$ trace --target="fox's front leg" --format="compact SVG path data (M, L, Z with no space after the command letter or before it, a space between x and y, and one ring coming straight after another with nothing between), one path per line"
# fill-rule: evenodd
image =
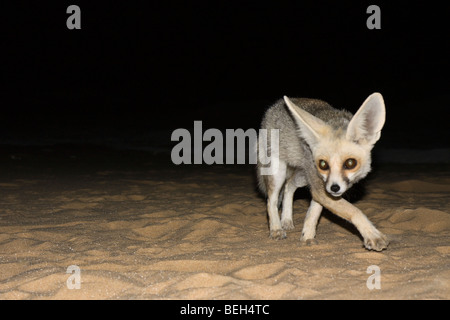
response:
M311 203L306 215L304 222L301 238L300 239L302 243L314 243L314 239L316 234L316 228L320 215L322 211L322 205L315 201L311 199Z
M375 227L363 213L363 212L343 198L335 199L330 196L323 190L312 190L313 199L340 217L353 223L364 239L364 246L369 250L381 251L387 248L389 241L386 236L375 228Z

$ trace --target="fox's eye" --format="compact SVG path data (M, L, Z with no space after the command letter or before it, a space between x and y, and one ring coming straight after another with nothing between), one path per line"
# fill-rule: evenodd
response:
M318 164L320 169L323 170L328 170L329 168L329 167L328 163L324 160L319 160Z
M352 169L356 167L357 163L356 159L350 158L348 159L344 162L344 169Z

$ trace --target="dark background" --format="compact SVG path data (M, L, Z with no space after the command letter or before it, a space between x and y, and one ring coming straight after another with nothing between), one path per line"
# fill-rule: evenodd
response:
M194 120L203 120L203 128L257 128L265 109L283 95L320 98L354 113L369 94L379 90L384 96L387 109L387 121L379 144L389 148L445 148L449 146L449 26L449 11L442 1L374 1L300 1L280 2L214 1L204 2L136 1L10 2L1 4L1 33L0 143L44 143L48 141L76 141L80 143L99 143L118 136L124 145L132 143L170 145L170 132L178 127L192 129ZM375 3L381 8L381 30L370 30L366 27L367 7ZM81 30L68 30L66 9L71 3L81 7Z

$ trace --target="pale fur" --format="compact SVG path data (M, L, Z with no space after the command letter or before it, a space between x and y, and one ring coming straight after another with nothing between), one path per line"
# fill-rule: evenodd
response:
M278 170L269 175L263 175L261 169L268 167L259 162L257 167L259 187L267 196L267 205L271 238L282 239L286 237L285 230L293 229L292 210L293 194L297 188L308 186L311 192L312 201L304 222L301 242L311 242L315 236L317 222L323 207L354 224L364 238L364 244L367 249L380 251L386 248L389 243L385 235L378 231L361 211L340 196L355 183L366 176L371 171L371 150L380 136L385 120L385 106L381 94L375 93L367 98L353 117L348 111L334 109L327 103L321 100L300 98L279 100L265 113L261 127L268 130L268 137L272 129L279 129L279 153L277 161ZM270 138L268 144L258 141L263 161L266 164L271 151ZM355 159L357 164L352 170L342 165L348 159ZM321 170L318 166L320 160L326 161L330 169ZM277 210L282 202L281 221Z

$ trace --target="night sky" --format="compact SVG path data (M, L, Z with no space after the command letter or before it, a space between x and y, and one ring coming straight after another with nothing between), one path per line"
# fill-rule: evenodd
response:
M304 1L274 2L218 1L200 2L140 1L14 2L1 5L1 42L2 59L0 96L1 100L0 137L83 137L139 134L193 127L193 120L202 120L204 128L257 128L265 109L283 95L320 98L339 108L355 112L368 95L377 90L384 95L387 111L387 120L380 143L390 147L432 148L449 146L448 111L450 107L449 78L449 12L440 1L403 2L399 1ZM70 30L66 27L67 7L75 3L81 8L81 30ZM365 24L370 15L365 11L373 3L381 8L381 30L369 30Z

